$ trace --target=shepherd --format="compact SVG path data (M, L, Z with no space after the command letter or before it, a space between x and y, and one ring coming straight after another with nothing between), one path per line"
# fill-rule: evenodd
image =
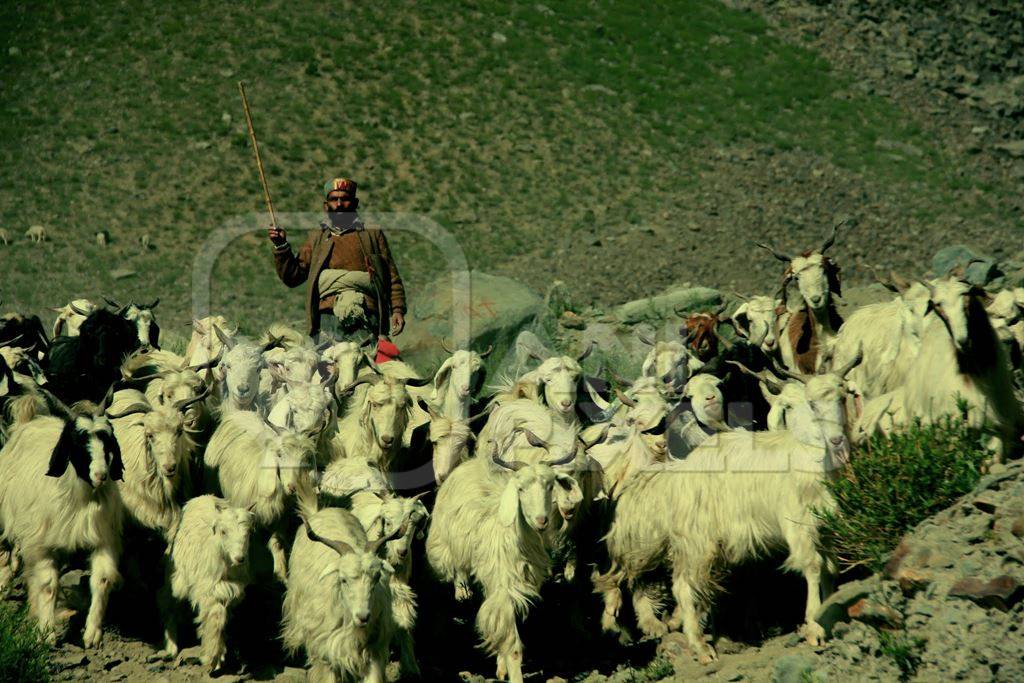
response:
M358 214L357 182L347 178L335 178L326 182L323 189L325 217L317 229L312 230L297 254L293 252L283 228L273 225L267 230L272 245L276 272L280 280L290 288L309 281L306 305L310 337L337 340L357 336L365 330L383 340L400 333L404 327L407 308L404 286L383 231L379 226L365 224ZM379 350L390 345L380 344Z

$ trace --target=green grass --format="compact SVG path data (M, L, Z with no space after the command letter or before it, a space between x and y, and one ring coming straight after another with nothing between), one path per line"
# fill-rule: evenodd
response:
M923 520L941 510L972 489L980 477L979 468L992 454L982 445L988 437L983 431L969 426L960 417L944 417L929 425L915 423L902 432L887 436L875 435L864 447L853 449L850 475L828 483L838 505L836 513L823 513L823 541L835 554L843 568L863 567L879 572L903 535Z
M674 228L673 215L699 186L710 148L737 143L805 150L902 191L908 213L938 214L951 208L955 190L973 184L958 176L959 166L884 99L849 93L850 77L836 73L815 53L774 39L761 17L708 0L635 4L606 0L551 3L551 12L530 1L350 3L330 7L314 2L133 4L44 1L0 6L0 225L17 234L33 223L46 223L56 240L37 250L21 242L3 251L5 305L35 311L77 295L164 296L160 313L173 325L188 319L189 266L210 233L229 223L260 227L267 222L235 84L245 78L278 211L321 211L318 190L324 179L342 173L358 178L367 210L429 213L454 233L474 267L495 271L518 255L534 253L546 264L545 240L592 226L641 224ZM302 291L286 291L273 276L265 241L256 234L233 241L217 261L213 305L251 332L278 318L301 321ZM409 232L391 237L413 296L440 268L437 251ZM1012 188L978 188L980 195L954 207L963 215L994 216L991 196L1013 195ZM915 146L921 155L901 155L876 147L879 138ZM90 236L101 227L110 230L115 242L107 250L94 246ZM159 248L141 254L135 239L146 230ZM129 267L140 274L115 282L108 272L113 267Z
M912 638L904 632L893 632L878 630L882 654L889 658L894 662L901 672L900 681L910 681L916 673L921 661L921 653L926 642L923 638Z
M51 680L48 662L49 649L28 617L26 608L17 608L9 602L0 602L0 681L14 681L32 683Z

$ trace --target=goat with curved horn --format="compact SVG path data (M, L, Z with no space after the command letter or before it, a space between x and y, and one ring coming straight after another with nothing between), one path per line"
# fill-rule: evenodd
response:
M137 414L145 414L152 411L152 407L147 404L141 403L135 403L127 407L120 412L114 413L106 412L105 415L108 419L118 419Z
M755 242L755 245L764 249L768 251L777 259L784 262L788 263L792 261L792 257L784 253L777 251L770 246L766 244L758 242Z
M522 462L516 461L511 462L503 460L498 452L498 444L494 442L492 449L492 454L491 458L494 463L505 469L516 471L526 466L526 464Z
M834 245L838 232L839 228L845 225L850 220L847 218L833 225L831 234L823 243L819 251L823 254Z
M229 349L233 348L234 344L235 344L234 340L225 333L215 324L212 325L215 334L220 342L222 343L225 348Z
M322 544L330 548L340 555L344 555L353 551L353 548L345 542L323 537L315 533L304 515L302 519L306 532L307 537L311 540Z
M492 353L494 349L494 345L493 344L489 344L486 350L480 353L479 355L482 359L488 356Z
M152 303L148 304L138 304L138 307L141 309L151 310L157 306L160 302L160 298L158 296Z
M209 394L211 390L209 386L204 386L204 389L200 393L193 397L184 398L177 401L173 404L174 408L180 412L184 412L186 410L192 405L204 400Z
M202 363L186 367L185 369L194 371L198 373L198 372L212 368L219 364L224 354L224 348L222 347L216 356Z
M90 312L75 305L73 301L69 303L69 306L73 312L79 315L88 317ZM56 309L58 312L62 309Z
M566 465L574 461L576 457L576 449L574 448L569 450L568 454L558 459L544 462L551 467L556 467Z
M798 381L805 383L807 382L808 378L801 374L793 372L782 366L773 358L769 358L770 362L775 375L778 377L783 377Z
M863 359L863 350L858 347L858 353L847 363L834 372L844 380L847 376L852 369L861 363Z
M576 358L577 362L582 363L593 351L596 347L596 341L592 340L591 341L585 350L580 354Z
M408 530L408 520L390 535L386 536L383 535L376 540L368 543L366 547L366 551L371 554L376 554L379 549L387 543L406 534ZM384 522L383 517L380 521Z
M522 429L522 430L526 437L528 442L532 447L548 449L549 444L528 429Z
M728 360L727 363L737 366L741 371L762 381L772 387L777 391L782 389L784 382L767 370L763 370L759 372L755 372L738 361Z
M114 300L104 295L102 297L105 302L110 306L115 309L121 309L121 304Z

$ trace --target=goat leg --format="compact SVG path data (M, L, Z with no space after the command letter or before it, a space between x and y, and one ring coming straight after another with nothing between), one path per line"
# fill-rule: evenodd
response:
M98 646L102 637L102 625L110 593L119 578L116 553L110 548L102 547L95 550L90 559L90 580L91 602L85 626L83 641L85 647L90 648Z

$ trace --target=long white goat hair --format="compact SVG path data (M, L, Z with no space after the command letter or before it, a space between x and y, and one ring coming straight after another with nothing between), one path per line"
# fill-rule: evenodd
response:
M252 515L248 511L230 506L225 500L209 495L204 495L190 500L184 507L169 543L167 555L167 579L160 595L164 621L165 651L173 657L178 654L176 606L174 600L186 601L198 612L197 623L201 646L201 662L214 672L220 668L227 651L223 633L230 608L241 600L249 581L247 557Z
M109 468L103 453L105 447L96 439L95 432L104 431L113 442L113 436L105 419L83 415L75 418L72 426L93 432L87 447L89 482L84 481L70 461L60 475L46 476L57 461L57 450L73 447L64 443L67 432L65 419L50 416L38 417L16 429L0 453L0 526L5 544L18 549L24 559L30 603L40 628L51 640L55 638L56 616L55 609L59 578L54 553L90 549L90 587L92 599L85 626L84 643L86 647L97 647L102 636L102 624L110 591L120 578L117 566L120 553L123 510L114 481L119 475L120 462ZM16 562L9 551L0 547L0 593L9 585Z

